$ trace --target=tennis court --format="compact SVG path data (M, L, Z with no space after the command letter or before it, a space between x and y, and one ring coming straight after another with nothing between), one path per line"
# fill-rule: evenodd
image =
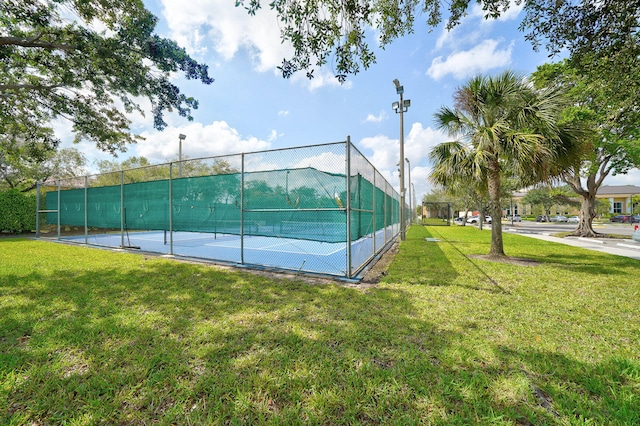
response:
M399 233L399 195L358 150L348 141L336 143L198 159L70 179L39 183L37 193L38 215L37 236L75 243L120 249L126 249L231 263L248 267L281 269L329 275L357 280L360 273Z
M123 235L119 233L64 237L60 240L102 247L121 248L137 251L156 253L198 259L206 259L258 268L262 267L340 276L347 276L347 251L344 243L330 243L319 241L303 240L292 238L253 236L241 238L237 235L220 233L175 232L172 236L163 231L153 231L149 232L130 232ZM352 260L363 262L372 250L373 238L365 238L351 243ZM384 229L376 233L376 239L384 240Z

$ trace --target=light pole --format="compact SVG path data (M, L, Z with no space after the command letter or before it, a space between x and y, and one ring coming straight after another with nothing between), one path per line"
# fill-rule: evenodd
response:
M400 113L400 159L399 163L400 171L400 229L400 236L402 241L405 240L405 220L404 216L405 200L404 173L404 150L404 130L403 115L408 109L410 105L410 100L403 100L403 94L404 90L398 79L394 79L393 82L396 88L396 91L399 96L399 102L393 102L392 107L396 113Z
M186 140L186 135L182 134L179 134L179 167L178 171L179 177L182 177L182 142L185 138Z
M414 218L413 222L415 222L415 219L417 207L417 202L415 188L414 184L413 183L411 184L412 190L412 197L413 205L412 218Z
M410 162L408 158L405 158L406 161L408 165L408 183L409 213L409 223L412 224L413 222L412 198L411 184L411 174L410 176L411 167Z

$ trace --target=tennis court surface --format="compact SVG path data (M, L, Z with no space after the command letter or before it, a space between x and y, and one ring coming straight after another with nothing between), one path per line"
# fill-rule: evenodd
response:
M122 248L134 251L168 254L188 258L209 260L247 266L257 268L270 268L338 276L347 276L347 249L343 242L333 243L277 237L251 236L241 238L237 235L188 232L175 232L172 236L162 231L124 233L124 238L120 233L83 235L79 236L61 237L62 241L85 244L101 247ZM364 262L372 251L373 238L365 238L351 243L351 256L355 262ZM377 233L377 238L384 242L384 229Z

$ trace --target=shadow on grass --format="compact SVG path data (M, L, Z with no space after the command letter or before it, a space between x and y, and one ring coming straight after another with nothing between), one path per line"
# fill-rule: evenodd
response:
M247 274L223 272L193 265L153 261L126 272L107 266L86 272L67 268L44 274L3 275L2 291L14 301L0 305L0 335L4 412L0 411L0 424L32 421L50 423L83 419L113 423L185 422L206 423L211 419L255 424L274 417L289 423L305 419L333 423L350 423L383 417L409 401L408 389L392 382L396 367L411 349L404 346L409 329L435 336L430 323L414 320L414 308L402 292L384 290L368 293L336 286L312 286L296 282L278 282ZM440 348L450 339L443 335L434 340ZM378 389L380 383L392 388Z
M408 281L413 284L424 284L432 286L448 286L452 285L475 290L508 294L509 292L502 287L475 261L461 251L459 247L463 242L447 238L442 233L438 231L438 227L428 226L413 226L407 234L406 240L398 256L400 260L392 265L394 276L399 279ZM470 282L462 284L455 279L460 275L449 259L450 254L444 252L441 245L446 245L456 252L456 257L462 260L482 278L479 282L487 282L489 286L481 286L475 285ZM396 265L402 265L404 271L399 271ZM407 262L407 259L418 259L418 261ZM425 241L428 239L435 239L439 241ZM477 241L472 243L477 246Z
M394 280L407 282L413 284L436 286L443 286L450 285L458 275L448 258L441 248L442 241L438 239L438 235L431 232L429 227L419 226L412 226L406 234L406 239L400 246L397 254L389 269L389 274L393 276ZM428 241L435 238L440 241Z
M181 424L242 423L248 424L467 423L507 421L529 424L553 423L559 416L570 422L589 419L606 424L613 407L622 407L626 412L615 414L620 423L637 419L639 403L632 392L639 376L637 363L621 360L586 365L554 354L492 347L492 357L467 343L465 333L453 332L443 323L427 320L411 295L401 289L381 288L364 291L332 285L313 286L298 282L272 280L245 273L233 273L200 266L105 252L103 261L84 269L78 250L60 248L59 266L43 272L36 270L1 275L0 340L0 424L44 423ZM547 396L548 409L536 389Z

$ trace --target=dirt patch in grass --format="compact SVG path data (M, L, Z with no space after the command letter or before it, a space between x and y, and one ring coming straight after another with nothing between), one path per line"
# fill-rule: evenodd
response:
M370 284L377 284L380 280L383 277L387 274L389 266L394 259L398 251L398 247L399 243L396 241L381 257L375 264L371 266L369 270L365 274L361 282L363 285Z

